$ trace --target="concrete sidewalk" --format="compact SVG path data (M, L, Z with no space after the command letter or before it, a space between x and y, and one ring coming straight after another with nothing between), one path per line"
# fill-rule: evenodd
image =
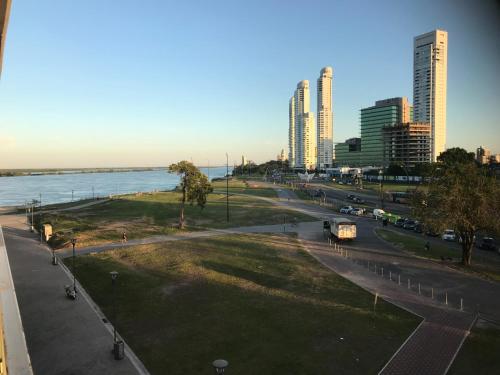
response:
M61 266L51 265L51 255L46 247L38 243L38 236L20 228L4 226L4 235L18 301L33 369L35 374L75 374L136 374L147 373L135 356L126 350L125 360L115 361L111 353L113 338L111 332L98 315L89 301L80 293L76 301L67 299L64 292L64 285L70 284L71 280ZM17 224L15 219L9 224Z

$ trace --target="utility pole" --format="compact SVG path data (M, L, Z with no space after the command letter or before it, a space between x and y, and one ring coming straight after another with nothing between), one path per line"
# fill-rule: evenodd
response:
M228 164L228 153L226 153L226 201L227 205L226 203L227 210L226 208L227 214L227 222L229 222L229 183Z

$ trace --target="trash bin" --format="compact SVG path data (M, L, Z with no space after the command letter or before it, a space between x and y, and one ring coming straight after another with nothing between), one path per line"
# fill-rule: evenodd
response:
M124 342L120 340L118 340L118 341L114 343L114 347L113 352L115 361L116 360L120 360L124 358Z

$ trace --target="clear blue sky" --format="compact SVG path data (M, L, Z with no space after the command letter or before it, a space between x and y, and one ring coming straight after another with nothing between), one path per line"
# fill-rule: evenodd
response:
M359 1L297 1L293 0L231 1L102 0L68 1L13 0L0 88L0 168L164 165L182 159L192 159L197 164L224 163L226 150L230 155L230 162L239 161L242 154L255 161L271 159L287 145L288 123L288 100L299 80L310 79L312 107L315 112L316 79L322 66L331 65L334 69L334 134L336 143L359 134L359 109L373 104L375 100L398 96L412 97L412 49L414 36L439 27L449 32L448 78L448 147L459 146L472 150L481 144L500 153L500 74L500 22L498 1L429 0Z

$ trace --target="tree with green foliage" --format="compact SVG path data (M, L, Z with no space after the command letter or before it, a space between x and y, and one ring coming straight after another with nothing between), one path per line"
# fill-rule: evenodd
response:
M496 178L488 174L487 170L478 167L474 161L466 151L462 149L455 148L442 153L438 158L438 162L433 165L433 173L427 191L418 190L414 194L412 200L412 207L414 215L426 226L435 231L441 231L445 229L453 229L460 239L462 248L462 265L469 266L471 262L475 234L480 231L500 232L500 223L497 216L500 211L500 185Z
M193 205L194 201L203 210L207 200L207 195L214 190L208 180L207 176L202 173L198 168L188 161L180 161L179 163L171 164L168 169L168 173L175 173L180 176L180 189L182 193L179 223L179 228L182 229L185 225L185 216L184 214L186 201Z
M467 151L461 148L456 147L447 150L439 155L437 158L438 163L445 164L443 165L450 166L455 164L459 164L474 163L474 153Z

